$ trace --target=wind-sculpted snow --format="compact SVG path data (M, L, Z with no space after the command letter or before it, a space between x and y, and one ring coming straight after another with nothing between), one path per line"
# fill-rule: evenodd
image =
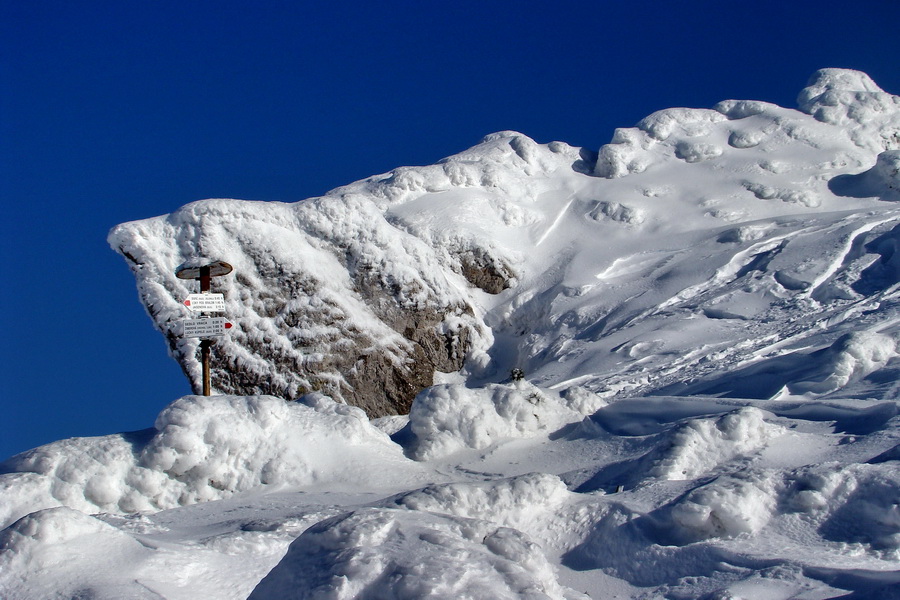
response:
M410 455L419 460L428 460L443 457L462 449L484 449L501 440L519 437L530 437L537 433L554 431L566 423L580 419L583 415L577 409L589 413L603 405L603 401L594 396L595 403L585 405L582 399L572 408L569 403L553 394L549 395L523 381L512 386L495 384L472 390L460 385L443 385L433 386L418 396L409 415Z
M795 110L753 100L726 100L709 109L674 108L651 114L595 152L504 131L432 166L400 168L295 204L210 200L193 203L168 216L120 225L109 238L136 274L141 301L196 387L200 381L195 342L180 337L184 297L196 289L173 275L177 266L214 258L234 264L234 274L214 280L235 328L215 344L213 386L221 395L176 399L147 431L56 442L11 458L0 478L0 596L28 600L49 598L583 598L681 599L896 598L900 582L900 229L898 97L882 91L863 73L828 68L813 75Z
M125 513L153 511L222 498L265 485L315 486L327 481L356 485L381 479L369 471L370 460L407 476L415 471L388 437L370 424L363 411L316 395L305 398L309 406L270 397L185 397L173 403L160 414L153 430L94 438L77 438L50 444L19 455L4 463L5 470L13 472L0 478L3 501L0 505L0 521L4 526L39 507L67 506L89 513L102 512Z
M519 531L497 526L489 522L420 512L384 509L368 509L347 514L324 521L307 530L290 547L284 559L260 583L250 596L250 600L293 599L321 597L350 600L360 598L394 598L398 600L434 598L494 598L499 599L536 598L559 600L587 597L557 584L554 570L538 546Z
M310 598L310 590L329 597L527 597L578 598L586 589L591 597L700 597L740 590L758 598L775 570L783 598L813 590L827 598L852 590L872 592L899 583L900 402L856 400L817 402L682 398L621 399L604 406L586 418L560 401L556 425L522 432L517 411L498 411L487 426L494 434L488 447L457 445L454 454L417 462L403 457L432 435L442 449L446 441L436 428L419 439L397 435L406 448L393 444L357 410L316 395L296 404L269 397L185 397L161 412L154 432L70 440L41 447L6 462L0 497L8 526L0 535L0 590L14 598L88 597L185 598L211 595L217 598ZM555 394L512 382L495 386L488 398L540 393L547 404ZM454 424L462 441L480 424L478 419Z

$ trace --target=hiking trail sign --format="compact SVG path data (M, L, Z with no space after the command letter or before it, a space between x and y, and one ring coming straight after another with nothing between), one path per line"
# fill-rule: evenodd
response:
M220 293L201 293L199 294L190 294L183 304L189 308L193 312L201 313L206 312L225 312L225 306L224 295Z
M226 335L226 330L232 327L231 323L227 322L225 318L221 317L209 318L196 318L183 320L184 332L184 337L202 338L215 337L220 337Z
M213 261L202 265L192 264L185 264L177 268L175 274L181 280L200 280L200 294L192 294L182 303L193 312L200 313L200 318L183 319L183 336L200 338L202 373L202 391L204 396L211 396L210 367L210 349L215 337L222 337L232 325L223 317L211 317L208 313L225 313L224 295L210 293L211 278L226 275L232 272L233 266L223 261Z

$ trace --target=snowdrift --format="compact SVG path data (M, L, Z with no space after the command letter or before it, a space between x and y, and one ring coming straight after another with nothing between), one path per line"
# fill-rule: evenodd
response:
M650 115L595 152L503 131L433 166L400 168L295 204L210 200L190 204L170 215L119 225L108 239L133 269L143 305L195 386L200 382L195 341L181 337L182 301L194 289L173 275L179 264L215 257L235 265L234 275L215 280L235 328L215 345L213 384L221 395L178 398L145 431L54 442L3 462L0 484L0 594L12 598L716 598L896 598L900 587L900 272L897 249L900 236L900 101L859 72L827 68L815 74L798 98L799 111L749 100L726 100L710 109L673 108Z
M3 480L4 531L0 534L0 589L13 598L88 597L186 598L207 595L218 598L448 598L568 598L659 595L672 597L789 597L808 592L815 597L835 597L853 591L882 595L900 583L900 401L847 400L811 403L685 398L622 399L583 417L556 394L543 395L544 414L568 415L551 426L522 432L517 410L469 421L473 404L533 406L516 383L484 389L456 388L442 412L458 429L398 430L395 443L359 410L316 396L304 405L270 397L184 397L164 410L151 433L70 440L38 448L6 462Z
M289 403L274 397L189 396L172 403L158 417L153 430L94 438L75 438L43 446L17 456L3 464L6 469L22 473L6 487L1 516L5 524L37 508L64 505L89 513L103 512L128 513L155 511L221 498L265 485L307 487L321 483L371 486L392 476L370 472L371 461L399 477L411 475L400 448L391 442L386 434L372 426L362 411L317 395L305 398L307 404Z

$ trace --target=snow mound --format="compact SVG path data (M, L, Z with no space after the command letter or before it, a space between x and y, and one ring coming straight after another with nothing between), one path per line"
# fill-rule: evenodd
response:
M793 383L788 386L791 394L826 394L840 389L846 386L853 380L858 380L883 367L898 354L896 336L870 332L855 332L843 336L827 349L819 363L821 365L819 377Z
M421 599L425 598L570 599L587 597L559 585L554 569L539 548L522 533L483 521L415 511L392 509L366 509L331 518L314 525L293 542L281 562L259 584L250 596L252 600L325 597L337 600L363 598Z
M798 104L801 110L826 123L843 126L850 124L854 125L851 136L854 142L876 152L900 148L900 97L884 92L866 73L844 69L823 69L816 72L810 79L807 87L802 90L798 98ZM878 133L874 141L869 134Z
M421 393L416 399L410 412L408 429L413 439L408 443L408 451L411 457L422 461L442 458L464 449L484 449L503 439L529 437L539 432L549 433L569 422L579 420L583 417L556 398L521 380L511 385L490 384L480 388L468 388L462 385L448 384L434 386Z
M487 520L520 530L527 530L548 513L556 509L568 499L570 495L565 485L558 477L548 474L534 473L504 480L481 483L465 484L459 483L436 485L402 495L395 501L397 505L410 509Z
M8 473L3 475L3 524L35 509L62 505L90 513L96 512L127 513L157 510L228 497L233 494L266 485L303 487L324 482L354 484L378 481L369 468L372 463L401 472L408 461L386 434L371 425L360 409L336 403L320 394L306 398L309 405L270 397L188 396L177 400L160 413L153 430L94 438L76 438L42 446L12 458L3 465Z
M593 415L575 431L575 436L606 441L610 433L614 435L636 436L631 457L623 456L593 473L569 474L571 482L579 492L590 492L602 489L612 491L618 488L638 488L661 481L691 481L716 475L753 460L785 432L784 427L765 421L767 413L749 405L736 409L729 406L718 406L711 402L680 402L673 407L670 401L624 400L612 404ZM684 418L699 411L703 416Z
M715 537L735 537L741 534L750 534L758 532L767 525L777 506L776 481L772 473L761 471L749 471L745 473L719 477L710 483L694 489L671 508L671 522L675 530L675 535L681 539L682 543Z
M159 597L135 582L119 582L116 572L145 557L151 552L130 535L95 518L69 508L57 507L34 512L24 517L0 533L0 588L5 598L16 598L22 600L38 600L50 598L92 598L112 600L116 598L152 599ZM30 574L49 572L55 574L51 579ZM95 567L102 563L108 568L99 573Z
M770 439L781 433L781 427L765 423L763 411L752 407L744 407L733 412L713 418L693 419L676 429L670 436L666 453L649 472L649 476L670 480L692 480L720 464L728 462L738 456L748 454L765 446Z
M887 201L900 201L900 150L889 150L879 154L876 163L871 169L855 175L838 175L829 182L830 189L835 193L843 196L860 198L865 197L877 197Z
M817 523L819 532L825 539L839 543L854 544L859 548L877 553L888 560L900 560L900 466L894 461L890 464L877 466L859 464L846 466L833 464L811 466L792 474L785 501L788 506Z

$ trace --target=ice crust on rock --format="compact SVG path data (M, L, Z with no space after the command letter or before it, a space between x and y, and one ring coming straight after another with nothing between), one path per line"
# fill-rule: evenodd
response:
M900 211L897 207L898 97L882 91L863 73L829 69L816 73L800 96L800 111L751 100L724 100L711 109L676 108L652 114L596 152L504 131L434 165L402 168L336 189L325 196L291 204L218 199L195 202L167 216L120 225L108 238L136 274L140 299L194 385L200 381L195 342L179 336L185 295L196 290L173 274L180 264L226 259L235 273L216 280L235 328L215 345L214 396L176 399L147 431L53 442L4 462L0 483L0 596L28 600L52 598L224 598L358 597L601 598L891 598L900 584L900 413L897 340L900 335Z

